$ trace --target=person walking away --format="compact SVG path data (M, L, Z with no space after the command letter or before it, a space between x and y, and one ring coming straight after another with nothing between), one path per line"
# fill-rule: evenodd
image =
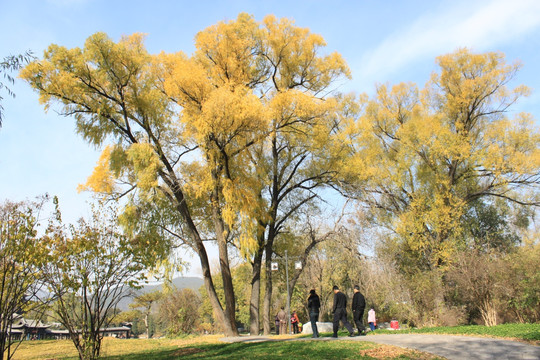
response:
M281 308L277 315L279 320L280 325L279 328L279 334L286 334L287 328L287 315L284 310L284 307L281 307Z
M298 334L299 332L299 326L298 328L299 319L296 312L294 310L293 313L291 317L291 323L293 328L293 332L294 334Z
M368 312L368 323L370 327L371 331L374 331L376 326L376 315L375 311L372 306Z
M362 320L365 309L365 298L361 292L359 286L355 284L354 289L354 293L352 303L353 320L358 330L358 335L365 335L365 327Z
M320 299L315 290L312 289L308 298L308 307L310 319L311 324L313 333L313 338L318 338L319 336L317 325L318 317L319 319L320 303Z
M346 307L347 303L347 296L340 291L338 285L333 287L334 294L333 315L334 313L333 322L333 338L338 338L337 334L339 327L340 320L349 332L349 337L354 336L354 331L351 325L347 319Z
M277 313L275 316L275 321L276 335L279 335L280 333L279 329L280 327L280 321Z

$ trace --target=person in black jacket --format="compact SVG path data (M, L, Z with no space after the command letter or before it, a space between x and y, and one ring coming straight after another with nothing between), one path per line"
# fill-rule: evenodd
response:
M338 338L337 334L339 327L340 320L349 332L350 337L354 336L354 331L351 325L347 319L346 307L347 303L347 296L340 291L338 286L333 287L334 294L333 315L334 313L333 322L333 338Z
M354 285L354 292L352 304L353 319L358 329L358 335L365 335L365 327L363 324L362 320L365 308L365 299L363 295L360 291L359 285Z
M319 336L318 330L316 322L318 321L319 315L320 305L320 301L319 297L314 289L312 289L308 298L308 307L313 334L312 338L318 338Z

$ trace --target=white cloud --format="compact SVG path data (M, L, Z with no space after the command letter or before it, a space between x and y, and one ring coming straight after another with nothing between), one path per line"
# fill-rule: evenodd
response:
M367 55L361 59L354 76L365 85L371 86L377 80L388 79L390 75L405 67L427 58L432 59L439 55L450 52L460 47L468 47L478 51L491 49L501 44L507 43L524 35L540 26L540 1L532 0L495 0L487 2L452 2L452 8L441 8L439 13L424 14L413 22L408 28L399 30L388 37L375 49L366 51Z

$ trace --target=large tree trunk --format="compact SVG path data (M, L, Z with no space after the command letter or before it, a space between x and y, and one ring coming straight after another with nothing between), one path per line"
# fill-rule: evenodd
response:
M224 330L226 336L237 336L238 332L234 321L231 322L226 315L224 311L214 286L207 254L203 243L200 239L196 244L197 252L200 260L205 288L208 294L211 305L218 322L223 324ZM234 327L230 325L234 323Z
M273 124L275 130L272 134L272 188L271 192L272 196L271 201L271 206L269 210L270 220L268 224L268 234L265 246L265 260L266 276L265 293L263 303L263 332L266 336L271 333L271 319L274 318L270 316L272 296L272 274L271 265L273 253L273 244L278 231L277 231L276 227L277 211L279 203L280 186L279 167L279 152L277 146L277 123Z
M265 248L265 255L266 257L265 262L266 274L265 293L263 301L263 331L265 335L269 335L271 332L271 325L270 321L274 318L270 316L271 307L272 291L272 275L271 264L273 252L273 236L271 239L270 235Z
M260 302L261 280L262 257L264 249L260 247L259 248L253 259L251 286L250 307L250 335L258 335L260 330L259 306ZM263 237L264 240L264 234Z
M235 318L235 300L234 289L232 281L232 274L230 268L228 256L227 244L225 239L218 240L219 259L223 284L225 303L226 308L225 311L226 321L231 329L234 336L238 335Z
M177 208L185 222L188 230L190 239L194 242L192 245L200 260L205 288L208 294L211 305L218 322L219 322L223 325L226 336L236 336L238 333L234 319L234 310L233 313L233 321L229 320L224 311L216 291L211 274L211 270L206 249L192 218L188 207L186 203L182 192L179 185L175 186L171 184L169 188L174 189L174 196L177 202ZM171 182L168 178L167 182Z
M235 317L235 296L228 254L227 238L229 232L222 216L221 207L221 187L219 175L220 169L219 168L211 172L214 182L214 188L211 196L213 223L218 246L220 268L222 277L225 302L225 319L227 323L227 327L231 329L234 336L238 336Z
M262 260L265 248L265 236L267 224L265 221L260 220L258 221L257 242L257 250L254 256L252 264L251 292L250 301L250 335L258 335L260 330L260 310L261 280ZM262 194L259 192L259 202L263 202Z
M218 322L219 322L223 325L226 336L236 336L238 333L236 327L231 328L229 321L226 321L226 317L218 296L214 286L207 254L202 241L198 241L196 245L197 245L197 252L199 256L202 270L205 288L208 294L211 305Z
M224 233L225 229L218 210L214 206L214 223L218 245L220 269L222 278L225 301L225 315L226 329L230 328L232 336L237 336L238 334L235 318L235 299L234 290L228 255L227 241Z

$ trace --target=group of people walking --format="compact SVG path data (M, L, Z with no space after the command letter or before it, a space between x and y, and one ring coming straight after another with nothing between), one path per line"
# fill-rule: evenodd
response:
M344 325L349 332L349 336L355 336L354 329L347 319L347 296L341 292L338 286L333 286L334 295L333 306L333 337L336 339L340 321ZM362 320L365 309L365 299L358 285L354 285L354 293L352 301L351 309L353 313L353 319L358 331L357 335L365 335L366 330ZM308 310L314 338L318 338L319 334L317 326L317 322L319 317L320 305L320 299L315 290L311 289L308 299ZM276 316L276 334L285 334L287 325L287 316L283 306ZM371 330L375 330L376 321L374 309L372 307L368 313L368 320ZM299 319L294 311L291 322L295 331L297 333ZM294 317L296 321L292 321Z
M354 330L347 318L347 313L346 309L347 305L347 298L345 294L341 292L338 286L333 286L334 297L333 308L333 336L331 337L337 338L337 333L339 328L339 324L341 321L349 332L350 337L355 336ZM358 330L357 335L365 335L366 330L362 320L365 309L365 299L358 285L355 285L353 290L354 292L351 309L353 314L353 320ZM375 314L373 309L369 310L373 312L373 318ZM367 318L369 322L371 319Z

